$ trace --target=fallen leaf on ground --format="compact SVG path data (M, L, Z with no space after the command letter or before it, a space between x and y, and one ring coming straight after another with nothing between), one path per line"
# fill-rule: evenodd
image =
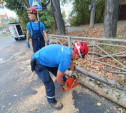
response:
M31 108L30 111L32 112L36 109L33 108Z
M101 106L101 103L98 102L97 105L100 106Z

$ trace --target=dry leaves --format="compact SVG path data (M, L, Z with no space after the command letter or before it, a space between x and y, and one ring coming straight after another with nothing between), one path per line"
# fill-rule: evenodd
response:
M77 65L84 68L85 70L93 72L103 76L106 78L113 80L117 82L119 82L120 80L120 78L118 74L117 74L110 73L104 70L108 69L106 70L116 71L112 68L99 63L93 62L90 60L86 60L86 62L83 60L79 59L77 62ZM74 36L89 37L94 37L101 38L103 37L104 29L103 27L100 27L96 28L92 28L84 29L77 31L72 32L67 34L68 35ZM124 39L126 39L126 26L122 25L123 26L118 26L117 31L117 38ZM114 66L117 66L121 68L120 65L118 65L115 61L110 58L104 58L100 60L100 61L110 64ZM113 50L116 54L117 53L122 51L118 48L118 50L115 46L114 50L111 49L110 54L112 54ZM125 65L126 65L125 60L125 58L118 58L118 60L124 64ZM126 78L122 77L121 81L122 81L126 80L124 79ZM97 53L102 54L104 54L100 52L102 51L97 51ZM105 48L109 50L110 50L109 46L108 48ZM96 60L97 58L97 56L93 56L95 57ZM90 47L89 50L90 51L92 51ZM120 49L124 49L126 48L122 48Z
M89 37L93 37L102 38L103 37L104 29L103 27L99 27L97 28L92 28L84 29L76 31L70 32L72 33L67 33L66 35L76 36ZM121 38L122 39L126 39L126 26L122 25L123 26L118 26L117 29L117 37Z

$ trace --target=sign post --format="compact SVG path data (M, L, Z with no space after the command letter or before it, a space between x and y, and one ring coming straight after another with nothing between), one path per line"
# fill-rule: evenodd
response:
M30 6L31 7L36 9L37 10L42 10L42 6L40 0L29 0ZM39 16L37 12L37 17L39 22Z

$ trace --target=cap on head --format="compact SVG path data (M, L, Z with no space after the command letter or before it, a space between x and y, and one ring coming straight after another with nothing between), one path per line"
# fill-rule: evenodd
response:
M80 41L74 44L74 50L76 54L77 54L82 58L86 58L86 56L88 52L88 47L86 43L81 41Z
M37 10L34 8L29 8L27 12L29 14L35 14L37 17Z

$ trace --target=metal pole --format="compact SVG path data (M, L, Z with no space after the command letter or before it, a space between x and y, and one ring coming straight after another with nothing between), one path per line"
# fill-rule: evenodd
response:
M72 39L83 39L87 40L85 39L90 40L102 41L106 41L119 42L126 43L126 40L124 39L118 39L106 38L102 38L88 37L81 37L75 36L71 36ZM55 35L51 34L53 38L54 36L57 37L67 38L68 36L59 35Z
M37 12L37 18L39 22L39 16Z
M71 47L72 47L71 41L71 37L69 35L68 40L68 46Z

